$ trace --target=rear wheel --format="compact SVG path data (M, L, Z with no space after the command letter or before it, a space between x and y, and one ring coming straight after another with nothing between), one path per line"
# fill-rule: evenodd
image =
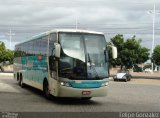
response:
M21 82L19 75L18 73L17 75L17 79L19 87Z
M21 73L20 75L19 82L18 82L21 87L24 88L25 86L25 84L23 82L23 77Z

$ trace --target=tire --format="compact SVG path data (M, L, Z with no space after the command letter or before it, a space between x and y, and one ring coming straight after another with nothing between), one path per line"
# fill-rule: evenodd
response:
M126 78L125 81L126 83L128 80L128 78Z
M129 81L132 79L129 77L128 80Z
M49 90L48 82L46 81L44 81L43 86L43 93L45 97L45 98L50 99L51 99L51 96Z
M84 97L82 98L80 99L82 100L89 100L93 97Z
M23 82L23 77L21 73L20 76L18 84L23 88L25 87L25 84Z
M19 75L19 73L17 77L18 83L19 87L21 85L21 81Z

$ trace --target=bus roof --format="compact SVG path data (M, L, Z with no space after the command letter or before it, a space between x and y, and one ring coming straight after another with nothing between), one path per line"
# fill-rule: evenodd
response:
M101 32L99 32L87 30L75 29L57 29L49 31L48 30L49 33L58 32L73 32L86 33L99 34L104 34Z
M54 29L52 30L51 30L41 33L37 35L33 36L26 41L23 42L16 45L16 46L30 41L36 39L47 35L51 33L65 32L69 32L68 33L70 32L77 33L75 32L80 33L84 33L95 34L99 34L103 35L105 33L93 31L88 30L74 29Z

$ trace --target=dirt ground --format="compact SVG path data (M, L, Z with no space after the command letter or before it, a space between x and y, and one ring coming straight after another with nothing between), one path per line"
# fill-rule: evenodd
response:
M147 73L143 72L138 72L140 73L136 72L130 72L132 76L149 76L156 77L160 77L160 72Z
M152 79L143 79L135 78L137 79L132 78L130 82L132 83L141 84L150 84L154 85L152 84L156 85L160 85L160 80Z

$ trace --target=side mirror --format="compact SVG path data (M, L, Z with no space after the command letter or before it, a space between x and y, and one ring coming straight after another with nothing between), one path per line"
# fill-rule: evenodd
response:
M114 46L112 46L112 55L113 59L116 59L117 57L117 48Z
M60 44L56 43L54 43L55 47L55 57L60 58L61 48Z

